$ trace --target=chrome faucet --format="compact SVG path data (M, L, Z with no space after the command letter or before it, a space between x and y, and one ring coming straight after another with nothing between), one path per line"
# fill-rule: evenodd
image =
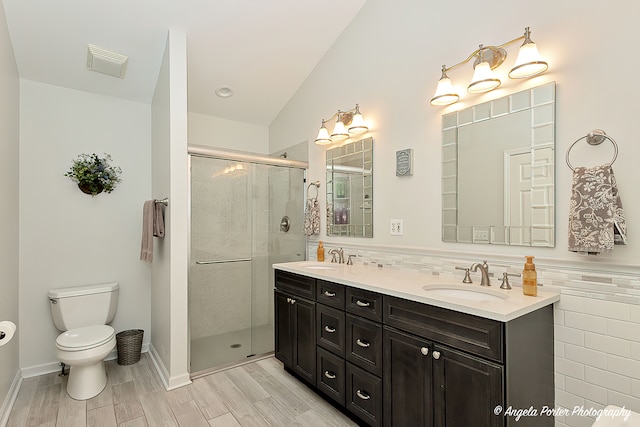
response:
M491 286L490 281L490 279L488 271L488 265L485 260L483 264L482 264L478 262L472 264L470 268L470 271L475 272L477 272L478 268L480 269L481 273L481 281L480 285L483 286Z
M331 262L337 262L341 264L345 263L344 262L344 253L342 248L337 249L335 248L329 251L329 253L333 255L332 257L332 261ZM338 256L338 260L336 261L336 255Z

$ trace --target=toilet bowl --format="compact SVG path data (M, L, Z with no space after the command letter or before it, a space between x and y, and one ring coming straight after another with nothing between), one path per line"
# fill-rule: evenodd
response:
M63 363L70 366L70 371L67 386L67 393L76 400L85 400L95 396L101 392L106 385L107 379L105 368L103 361L114 348L116 344L115 331L109 325L98 325L72 329L60 334L56 340L56 357Z
M51 312L55 326L62 332L55 340L55 353L58 360L70 367L67 385L67 392L73 399L80 400L89 399L97 395L105 388L107 381L104 359L109 355L116 345L115 331L109 324L115 317L119 287L117 283L102 284L50 290L48 294L51 305Z

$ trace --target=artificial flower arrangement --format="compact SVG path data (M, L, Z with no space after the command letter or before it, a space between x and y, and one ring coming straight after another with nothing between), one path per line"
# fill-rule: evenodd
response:
M92 154L81 154L74 160L69 170L64 175L70 177L73 181L77 183L80 190L87 194L94 196L102 192L111 193L115 188L117 184L121 182L120 176L122 172L120 167L110 165L111 157L107 152L102 158L94 153Z

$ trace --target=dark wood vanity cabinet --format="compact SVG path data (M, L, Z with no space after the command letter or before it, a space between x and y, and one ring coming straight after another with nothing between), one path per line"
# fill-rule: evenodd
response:
M316 386L316 374L315 301L303 297L310 294L313 298L315 290L315 279L289 274L276 274L275 305L274 309L275 327L275 357L281 361L288 368L312 385Z
M476 427L553 426L554 418L545 416L513 418L494 414L495 407L519 409L554 407L553 312L551 304L507 322L502 322L351 287L276 270L276 357L325 396L357 417L364 424L371 426L419 427L472 426ZM301 286L298 292L289 286Z
M506 323L393 297L384 296L384 414L385 426L467 426L482 427L525 426L554 426L554 417L522 417L516 422L515 418L493 413L496 407L519 409L554 407L553 313L550 305L524 315Z

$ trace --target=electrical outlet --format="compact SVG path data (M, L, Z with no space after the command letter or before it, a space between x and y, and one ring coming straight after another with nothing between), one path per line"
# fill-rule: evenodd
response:
M401 219L391 219L390 222L390 233L391 235L402 236L403 234L403 220Z
M489 240L489 231L487 230L474 230L473 234L474 236L474 241L481 242L488 242Z

